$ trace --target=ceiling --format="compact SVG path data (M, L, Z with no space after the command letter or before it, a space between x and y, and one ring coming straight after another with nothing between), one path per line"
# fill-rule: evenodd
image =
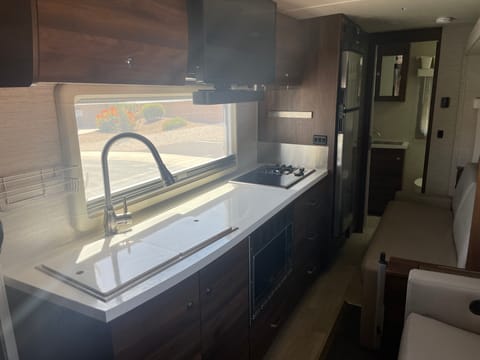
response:
M375 32L436 26L435 19L441 16L450 16L456 18L455 23L474 23L480 16L480 0L276 0L280 12L296 18L303 19L341 13L350 17L368 32Z

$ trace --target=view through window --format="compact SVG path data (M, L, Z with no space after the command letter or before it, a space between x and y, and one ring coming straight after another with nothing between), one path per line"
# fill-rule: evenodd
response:
M230 134L230 105L193 105L191 98L157 99L97 99L78 97L75 102L75 111L81 155L82 166L87 202L104 197L101 152L106 142L117 133L124 132L135 132L145 136L155 145L168 169L178 179L184 179L211 169L219 160L230 158L232 154ZM158 169L149 151L143 143L133 139L123 139L114 144L109 153L109 164L112 193L122 192L132 188L138 188L160 178Z

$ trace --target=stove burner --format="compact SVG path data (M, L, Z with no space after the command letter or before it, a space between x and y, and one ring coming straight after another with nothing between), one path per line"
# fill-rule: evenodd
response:
M278 176L283 175L289 175L298 169L291 165L287 165L283 164L280 165L278 164L274 165L268 165L264 167L264 172L265 174L278 175Z
M263 165L258 168L251 171L232 180L233 181L250 183L288 188L292 186L307 176L315 171L315 169L306 169L302 167L295 167L291 165L279 164L273 165Z

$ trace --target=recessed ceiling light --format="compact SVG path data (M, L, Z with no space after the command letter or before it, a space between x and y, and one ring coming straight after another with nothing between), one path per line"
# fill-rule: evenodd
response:
M435 22L438 24L449 24L455 20L455 18L453 17L438 17Z

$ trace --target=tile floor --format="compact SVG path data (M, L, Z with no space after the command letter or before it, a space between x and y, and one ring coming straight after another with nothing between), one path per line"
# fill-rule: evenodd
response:
M300 302L282 329L266 355L264 360L282 360L286 359L303 360L319 360L342 306L345 301L352 304L360 304L361 298L360 266L363 255L367 248L372 235L378 224L380 217L368 217L366 226L363 233L359 234L355 233L349 238L337 257L335 262L328 271L319 277Z

